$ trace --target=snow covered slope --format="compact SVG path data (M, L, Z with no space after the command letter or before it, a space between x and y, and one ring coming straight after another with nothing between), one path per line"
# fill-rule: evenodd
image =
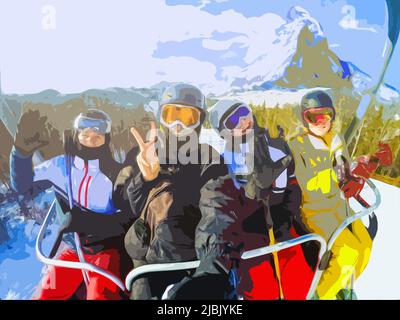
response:
M18 221L13 221L12 225L8 225L9 233L11 240L0 246L0 299L20 299L25 300L30 299L41 278L42 274L45 269L43 264L36 258L35 249L36 238L40 227L33 219L26 222ZM54 240L56 232L56 224L50 228L49 234L44 242L44 247L45 253L49 251Z
M400 188L379 181L373 180L380 192L382 197L382 204L375 212L378 218L379 227L374 243L369 264L355 284L355 289L359 299L400 299L400 269L399 238L400 214L399 210L400 202ZM373 201L373 197L370 191L367 195L368 201Z

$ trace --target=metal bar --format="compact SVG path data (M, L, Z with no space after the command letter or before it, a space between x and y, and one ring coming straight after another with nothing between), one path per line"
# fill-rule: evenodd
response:
M336 229L328 244L323 237L317 234L309 234L272 245L247 251L242 254L241 258L245 260L269 254L311 241L317 241L320 245L318 256L318 266L324 254L330 250L338 235L349 225L355 221L371 213L379 206L381 199L379 192L374 184L370 180L366 180L366 182L374 192L376 197L376 202L368 208L349 217ZM126 278L125 283L126 288L130 291L132 284L138 277L150 272L160 272L184 270L197 268L200 263L200 260L195 261L170 263L152 264L139 267L131 271ZM312 299L322 274L323 270L317 268L315 273L308 293L306 298L307 300Z
M123 282L119 278L114 275L91 264L84 262L76 262L53 259L46 257L42 251L42 241L44 238L46 232L45 232L51 220L56 202L56 200L54 200L39 231L35 247L37 256L40 261L45 264L61 267L84 270L97 273L115 283L121 290L125 291L125 287Z
M272 245L273 246L267 246L260 248L247 251L242 254L241 258L245 260L257 257L275 252L282 250L307 242L311 241L315 241L319 242L320 246L320 252L325 252L326 248L326 242L323 237L317 234L308 234L292 239ZM324 253L319 253L319 257L320 259Z
M347 218L343 222L335 231L329 240L328 243L326 252L330 251L335 241L342 231L355 221L360 219L365 216L371 214L380 205L381 201L381 197L379 191L376 187L371 180L367 179L366 182L374 192L376 200L374 204ZM306 299L311 299L316 289L322 274L324 270L318 268L315 273L314 277L313 282L310 288L309 294Z
M127 276L125 281L125 285L129 292L131 290L132 284L138 277L143 275L147 273L162 272L175 271L192 269L196 269L200 264L200 260L196 260L194 261L167 263L153 264L145 265L138 267L132 270Z
M314 234L309 234L303 236L270 246L268 246L244 252L241 257L241 258L245 260L268 254L301 244L305 242L316 241L320 243L319 260L321 259L323 254L326 250L326 243L324 239L320 235ZM125 283L126 288L130 291L132 284L138 277L143 275L147 273L158 272L177 271L182 270L193 269L197 268L200 264L199 260L195 261L183 262L170 263L152 264L138 267L130 272L126 278Z
M80 262L84 263L86 262L84 257L78 233L75 232L74 234L74 238L77 254ZM82 271L84 281L87 287L89 284L89 276L87 272L83 270Z
M361 219L361 218L370 214L373 213L374 210L378 208L381 202L381 196L378 190L371 180L367 179L366 182L374 192L376 200L374 204L370 205L369 207L364 210L362 210L345 219L341 225L337 228L329 240L327 249L330 250L332 247L337 238L344 229L345 229L351 224L357 220Z
M327 245L325 239L321 236L317 234L308 234L300 237L283 242L276 244L272 246L268 246L244 252L241 257L244 260L253 258L279 251L297 245L307 242L312 241L317 241L320 245L318 256L318 265L322 258L322 257L326 251ZM318 268L315 273L306 298L308 300L312 299L314 295L315 290L320 279L322 273Z

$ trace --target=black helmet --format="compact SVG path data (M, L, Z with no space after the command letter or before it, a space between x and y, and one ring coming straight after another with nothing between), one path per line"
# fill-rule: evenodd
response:
M180 105L194 108L200 111L200 116L198 120L197 126L194 130L199 131L201 128L201 126L205 119L206 113L206 108L205 97L198 87L188 84L182 83L178 83L170 86L165 90L161 98L158 111L157 118L163 128L167 131L169 130L167 125L162 121L161 116L162 110L165 105L170 104ZM184 136L186 131L182 131L182 133Z
M107 113L103 111L98 109L91 108L81 113L74 119L73 124L73 130L66 130L64 133L64 147L68 153L77 155L82 148L78 140L78 136L81 130L91 129L101 134L105 135L105 147L109 148L110 143L111 139L111 128L112 122L110 117ZM69 141L69 137L71 137L72 141ZM90 149L94 152L94 148Z

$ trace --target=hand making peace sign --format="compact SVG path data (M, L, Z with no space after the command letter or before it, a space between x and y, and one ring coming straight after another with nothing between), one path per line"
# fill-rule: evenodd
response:
M134 126L131 128L131 132L134 137L138 143L140 151L137 157L137 162L140 170L143 176L144 180L149 181L153 180L157 177L160 170L160 165L158 157L155 148L155 144L157 136L157 131L155 123L153 121L150 123L151 127L149 137L149 141L145 142L141 135Z

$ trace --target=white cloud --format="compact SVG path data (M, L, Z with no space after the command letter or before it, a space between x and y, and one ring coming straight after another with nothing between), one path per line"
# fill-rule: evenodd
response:
M228 50L232 44L237 43L245 43L247 42L247 38L243 36L237 36L239 37L234 37L224 41L211 39L204 39L202 42L203 47L207 49L219 51L226 50Z
M226 2L229 0L200 0L200 4L199 8L203 8L209 4L213 2L220 3Z
M216 15L212 14L192 5L181 5L167 6L164 0L156 0L139 2L119 0L108 2L70 0L56 3L57 17L56 29L45 33L41 27L41 8L39 3L30 2L22 13L17 2L10 1L0 12L0 36L4 50L0 50L4 91L21 93L34 92L50 88L66 92L77 92L91 88L124 87L139 87L150 86L160 81L187 81L200 85L216 93L227 90L237 76L245 83L249 83L255 79L263 80L262 76L273 77L280 73L291 54L295 51L297 35L302 26L306 24L319 29L306 10L295 9L302 13L293 18L289 23L277 14L267 13L257 17L247 17L233 10L228 10ZM181 51L169 52L170 56L166 59L156 58L154 54L161 43L181 42L198 38L205 50L219 51L224 62L236 55L246 67L240 68L236 65L220 67L209 61L203 61L187 56L181 56ZM228 50L233 43L238 44L242 50L233 53ZM231 38L223 37L215 38L216 34L233 34ZM17 21L15 15L21 17Z
M62 92L76 92L91 88L149 86L161 80L175 81L176 80L206 83L208 87L222 88L227 85L216 79L217 67L210 62L197 60L192 57L181 57L177 50L177 57L172 56L167 59L160 59L153 56L160 42L180 42L194 38L203 39L204 48L221 51L222 56L231 44L236 42L246 50L243 60L247 63L253 63L268 47L276 38L275 30L286 21L274 14L265 14L259 17L248 18L233 10L227 10L217 16L190 5L167 6L164 0L156 0L141 2L130 2L118 0L112 3L90 0L84 1L72 0L67 2L58 2L54 5L57 11L57 28L51 32L44 32L41 27L41 6L37 3L30 3L22 13L17 2L9 2L0 12L0 36L4 50L0 50L0 60L2 64L3 86L5 91L21 93L40 91L51 87ZM232 33L245 34L231 39L220 40L213 39L215 33ZM21 17L17 21L15 15Z
M360 25L360 21L356 19L356 10L354 6L348 5L344 5L346 6L343 6L341 11L344 15L342 19L338 22L339 26L346 30L350 29L362 31L369 31L377 34L377 30L372 27L361 27Z
M224 60L232 58L237 57L237 53L231 50L228 51L222 55L219 57Z

